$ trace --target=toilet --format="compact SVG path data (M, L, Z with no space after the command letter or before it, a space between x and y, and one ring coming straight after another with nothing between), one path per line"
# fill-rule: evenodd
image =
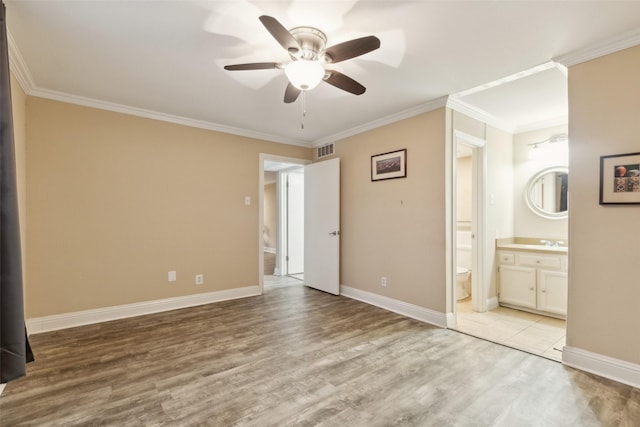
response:
M469 295L465 288L466 283L470 277L471 272L467 268L463 267L457 267L457 278L456 299L461 300L467 298Z
M457 248L456 285L456 300L461 300L470 296L470 283L472 258L471 231L459 230L457 232Z

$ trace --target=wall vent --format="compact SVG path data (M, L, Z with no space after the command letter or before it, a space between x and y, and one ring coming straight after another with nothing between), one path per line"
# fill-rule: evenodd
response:
M317 148L317 157L320 158L326 157L334 154L334 144L332 143Z

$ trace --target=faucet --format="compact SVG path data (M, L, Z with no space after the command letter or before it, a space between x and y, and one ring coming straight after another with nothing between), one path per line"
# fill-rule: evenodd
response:
M540 240L540 242L549 247L559 247L562 243L563 245L564 241L560 241L544 240Z

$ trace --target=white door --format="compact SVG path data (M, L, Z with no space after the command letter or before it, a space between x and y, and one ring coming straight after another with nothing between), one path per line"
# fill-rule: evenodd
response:
M338 158L311 164L305 166L304 181L304 210L305 214L304 235L304 281L307 286L333 294L339 295L339 250L340 240L339 236L340 184L340 163Z
M303 255L304 251L304 179L303 169L301 167L298 171L287 173L287 228L286 232L287 236L286 270L287 274L299 274L303 273L304 264L304 259Z

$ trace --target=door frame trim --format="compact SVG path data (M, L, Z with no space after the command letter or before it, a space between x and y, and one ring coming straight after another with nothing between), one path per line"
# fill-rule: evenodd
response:
M258 195L258 225L257 229L258 235L258 285L260 294L264 293L264 259L263 255L264 247L264 237L263 233L264 221L264 161L271 161L303 166L312 163L312 160L282 156L265 153L259 153L259 164Z
M472 297L472 305L475 311L482 312L487 311L487 294L485 273L486 267L485 261L486 257L486 226L485 222L486 214L485 194L486 190L486 140L454 129L454 150L459 142L471 147L473 151L472 160L472 176L473 180L472 201ZM453 200L456 201L457 185L452 186L454 194ZM452 179L456 180L455 164ZM457 244L454 238L454 249ZM457 213L457 207L453 211ZM454 217L452 223L456 222Z
M486 205L485 201L486 187L485 173L486 169L486 139L480 138L455 129L453 121L453 109L448 109L446 120L447 136L445 140L445 211L446 237L445 241L446 249L446 287L447 327L457 329L457 311L455 294L456 280L456 250L457 246L456 231L456 214L457 210L456 201L456 147L459 140L472 146L474 150L473 163L473 177L477 185L473 197L474 211L472 220L475 237L472 242L474 250L473 257L474 265L478 271L471 271L479 280L472 280L472 301L475 310L482 312L487 310L487 282L484 276L486 268Z

